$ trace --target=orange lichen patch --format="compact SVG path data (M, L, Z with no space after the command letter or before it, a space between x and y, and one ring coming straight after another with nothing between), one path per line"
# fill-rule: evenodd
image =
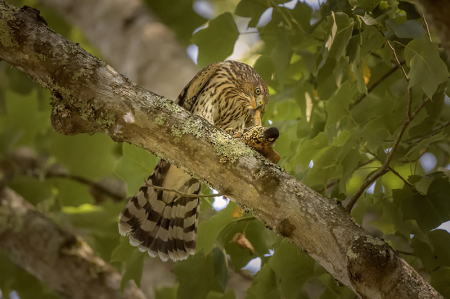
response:
M233 218L239 218L243 217L243 215L245 211L241 208L238 205L232 212L232 214L231 212Z

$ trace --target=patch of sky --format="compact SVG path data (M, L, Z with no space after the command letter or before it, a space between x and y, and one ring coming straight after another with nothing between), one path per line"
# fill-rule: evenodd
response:
M435 156L431 153L426 153L420 157L419 161L421 165L425 172L425 173L429 173L430 172L435 168L437 164L437 160Z

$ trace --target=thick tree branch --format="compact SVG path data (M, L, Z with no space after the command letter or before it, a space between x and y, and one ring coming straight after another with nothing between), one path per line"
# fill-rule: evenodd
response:
M15 263L32 274L55 290L63 298L77 298L81 299L94 298L146 298L133 282L128 284L123 295L120 289L121 276L117 271L100 258L96 256L91 248L79 237L60 228L52 221L44 216L18 194L8 188L1 188L0 193L0 246Z
M318 261L337 279L354 290L363 298L443 298L384 242L371 236L354 222L339 204L321 196L252 150L239 140L235 140L203 119L191 114L175 104L137 86L94 57L48 28L35 10L28 8L19 10L0 0L0 58L21 69L53 94L52 124L57 131L64 134L93 133L104 132L117 142L129 142L149 150L212 186L221 193L226 194L272 229L301 248ZM223 163L225 157L229 161Z

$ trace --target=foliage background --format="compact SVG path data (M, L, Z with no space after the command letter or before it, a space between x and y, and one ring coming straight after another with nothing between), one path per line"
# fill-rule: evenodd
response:
M200 68L213 61L222 61L234 53L233 57L253 65L269 86L271 96L263 124L279 127L281 135L275 146L282 158L279 165L324 196L344 201L351 197L361 185L385 160L404 120L408 99L408 86L387 43L389 39L410 80L414 109L426 96L432 99L408 127L391 164L392 169L365 192L351 213L354 219L372 234L385 240L446 298L450 298L450 235L448 231L450 217L449 142L450 90L447 86L449 76L447 58L439 46L439 39L432 31L429 37L423 21L411 1L347 0L330 0L312 8L312 3L279 0L203 1L180 0L152 1L146 3L174 32L192 55L198 50L198 64ZM133 195L158 161L156 157L131 145L114 143L105 135L62 136L54 132L50 123L49 92L39 87L18 70L0 61L0 157L3 161L16 151L31 151L40 163L39 171L15 176L8 185L64 228L77 231L101 257L124 273L122 285L133 279L139 286L147 256L130 246L126 238L118 238L117 216L126 201L109 198L74 177L100 183L122 198ZM175 265L176 284L155 289L154 298L235 298L235 291L228 283L230 268L253 280L245 298L357 298L348 288L339 286L329 274L311 258L267 229L250 215L241 211L232 202L219 212L220 202L204 199L198 235L198 250L195 256ZM4 297L37 298L58 298L45 285L9 261L6 255L0 252L0 288ZM32 0L12 1L17 6L28 5L39 9L51 28L101 58L101 54L86 41L82 33L49 8ZM248 241L242 249L232 238L242 233ZM205 187L203 193L212 192Z

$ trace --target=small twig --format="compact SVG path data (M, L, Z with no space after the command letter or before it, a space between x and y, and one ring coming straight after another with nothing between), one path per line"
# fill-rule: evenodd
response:
M413 185L411 184L405 179L396 171L393 168L389 166L388 168L392 173L398 177L407 185L411 188L413 188Z
M385 161L381 167L371 176L367 179L366 179L362 185L351 199L345 209L350 213L354 205L366 189L368 187L376 180L383 175L389 171L389 165L399 145L405 131L408 126L415 117L423 108L430 99L426 98L418 108L411 114L407 113L405 120L389 153Z
M428 24L427 22L424 14L422 14L422 16L424 23L424 27L431 42L432 42L432 40L429 29Z
M183 193L173 189L156 186L146 183L146 186L152 188L163 191L173 192L183 197L197 198L208 197L216 197L227 196L224 194L204 194L200 195L194 194L189 194Z
M433 136L439 133L441 130L450 125L450 121L448 121L446 122L440 126L432 130L432 133L422 137L414 139L409 143L418 143L425 139Z
M320 193L339 183L340 181L340 179L339 179L327 184L327 186L317 191L319 193ZM372 159L371 159L358 165L355 170L357 170L364 166L369 164L375 161L376 159L374 158Z
M409 98L407 108L407 118L411 117L412 95L412 88L409 88L409 84L410 80L405 70L399 60L397 56L396 52L394 48L389 41L382 30L379 27L375 26L377 28L384 38L387 44L391 50L394 56L397 65L401 70L405 79L407 88L408 88L408 92Z
M411 160L399 160L396 162L401 163L410 163L417 162L428 150L429 149L425 149L419 156L418 158Z
M392 173L398 177L406 184L410 187L412 188L414 186L411 184L405 179L396 171L391 167L389 165L388 168ZM375 157L378 161L382 162L380 158L374 153L372 152L364 146L364 147L369 154Z

